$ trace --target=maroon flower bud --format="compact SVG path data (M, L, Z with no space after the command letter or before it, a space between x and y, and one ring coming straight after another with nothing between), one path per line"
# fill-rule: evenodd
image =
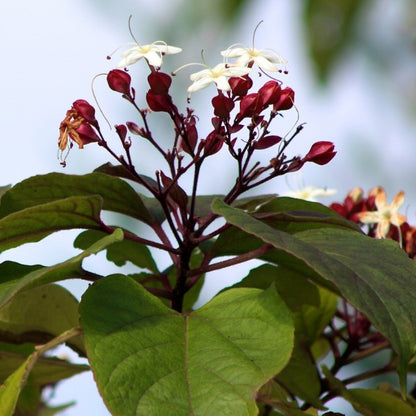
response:
M266 105L274 104L279 101L282 92L280 84L276 81L268 81L259 89L258 93L261 98L263 105L268 106Z
M282 137L274 135L270 135L268 136L264 136L262 137L254 143L254 148L257 149L266 149L280 142Z
M229 119L230 113L233 110L234 106L234 102L231 98L227 97L220 91L219 94L212 99L212 104L214 108L214 114L222 119L226 119L225 120Z
M304 163L304 160L302 160L298 157L295 157L292 162L289 163L285 168L285 173L287 173L294 172L299 170L303 167Z
M150 109L153 111L158 112L160 112L158 111L170 113L172 111L173 107L172 101L170 96L167 94L158 94L154 93L151 89L147 92L146 97L146 99Z
M124 144L127 134L127 128L125 125L121 124L122 125L115 125L115 128L118 135Z
M295 92L289 87L285 87L281 92L280 98L274 103L273 110L277 112L278 111L286 110L291 108L293 106L294 102L294 98Z
M172 81L171 77L167 74L160 72L158 72L152 71L148 77L148 81L152 92L155 94L168 94L170 86L172 82Z
M138 126L136 123L127 121L126 124L129 130L132 134L139 135L145 137L144 134L144 130L143 128Z
M204 146L204 155L208 156L212 155L216 153L222 148L224 141L222 136L216 131L212 131L207 137L206 139L202 141Z
M211 120L211 122L215 130L218 131L220 129L222 121L219 117L213 117Z
M198 139L198 132L196 127L196 123L195 116L191 116L190 119L185 122L185 135L181 137L178 146L178 150L182 150L184 151L192 156Z
M83 122L76 130L76 132L81 140L82 144L85 145L94 142L99 142L100 138L96 133L89 123L85 122ZM78 147L82 148L81 146Z
M247 75L240 77L232 77L228 80L233 96L241 97L245 96L250 88L252 87L253 83L252 79Z
M78 100L77 100L73 103L73 107L79 115L89 123L91 123L93 126L98 128L98 122L95 117L95 110L86 100L80 99Z
M321 141L313 144L310 150L307 154L303 159L303 162L313 162L320 165L325 165L334 157L336 153L334 150L334 144L331 142L325 141Z
M107 75L107 81L110 88L115 91L123 94L129 97L131 96L131 78L129 74L125 71L116 69L110 71Z
M262 101L260 97L257 93L252 93L243 97L240 102L240 111L238 115L237 114L237 119L242 119L248 117L253 117L259 114L263 109L263 105Z
M188 197L184 190L178 185L176 181L174 181L163 173L164 172L160 171L160 175L162 182L163 186L168 190L168 194L172 199L181 209L186 210L188 202Z

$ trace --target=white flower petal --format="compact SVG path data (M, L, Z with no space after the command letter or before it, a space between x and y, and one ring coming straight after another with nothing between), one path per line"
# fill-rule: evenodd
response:
M254 62L262 69L270 71L277 71L275 64L283 65L287 63L287 61L275 52L270 50L260 50L255 48L241 47L233 47L235 48L230 48L221 52L222 55L227 58L237 58L235 65L246 66L251 62Z
M258 57L253 58L254 61L260 69L262 69L266 71L278 71L278 68L270 61L269 60L262 56L258 56Z
M160 51L161 52L168 55L171 54L176 54L182 52L182 50L181 48L168 45L154 45L157 46Z
M264 56L263 57L271 62L278 64L282 64L283 65L287 64L287 60L282 57L273 51L265 50L260 50L259 53L260 56Z
M224 76L219 76L221 77L217 77L214 81L215 82L218 89L225 91L229 91L231 88L226 77Z
M251 70L250 68L238 66L229 66L229 67L225 69L223 73L225 76L232 77L240 77L249 73Z
M144 55L145 58L151 66L158 67L158 68L161 67L162 63L162 56L160 51L157 51L152 49L152 50L148 52L145 54Z
M221 55L228 58L233 58L241 56L245 54L246 54L247 48L239 47L234 47L236 48L232 48L222 51L221 50Z
M188 87L187 91L190 93L200 90L207 87L208 86L213 83L213 80L209 78L205 77L206 78L201 78L197 80L189 87Z
M201 79L206 78L211 76L211 70L209 69L205 69L200 71L199 71L190 75L191 82L192 81L197 81Z
M136 45L130 49L122 53L123 58L116 67L125 67L131 65L135 63L144 57L150 65L160 68L162 64L162 58L163 54L175 54L180 52L183 50L180 48L168 45L163 42L159 41L151 44L145 45Z

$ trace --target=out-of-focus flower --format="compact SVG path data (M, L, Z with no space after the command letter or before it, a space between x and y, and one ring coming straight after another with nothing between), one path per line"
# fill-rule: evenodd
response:
M393 225L399 228L402 224L406 222L406 217L398 212L404 201L404 192L400 191L395 197L390 205L387 204L386 199L386 193L382 187L376 187L373 191L375 195L375 202L376 210L363 212L356 214L360 222L367 224L377 224L376 238L385 238L390 230L390 225Z
M319 197L331 196L338 192L334 189L322 188L318 187L311 186L295 191L289 191L283 195L295 198L309 201L316 202Z
M257 49L253 47L249 47L238 45L231 45L228 49L221 51L221 55L227 58L237 58L234 65L243 66L252 66L254 62L260 69L267 71L279 71L276 65L284 65L288 62L275 52L271 50L267 50Z
M160 68L162 64L162 57L165 55L181 53L182 49L178 47L168 45L162 41L156 41L151 44L143 45L135 43L135 46L128 50L122 53L122 60L118 63L117 68L123 68L133 64L137 62L143 58L152 66L156 68Z
M197 72L190 75L190 78L193 83L188 89L188 92L191 93L197 91L206 87L215 82L218 90L229 91L231 88L227 78L232 77L240 77L245 75L250 72L250 68L234 65L230 65L225 63L221 63L212 68L208 67L205 69Z

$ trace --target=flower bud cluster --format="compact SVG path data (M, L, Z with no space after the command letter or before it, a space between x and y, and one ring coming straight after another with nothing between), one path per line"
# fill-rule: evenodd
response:
M109 88L118 93L135 107L139 115L138 120L124 122L115 126L115 131L125 151L125 155L118 155L102 137L93 107L83 99L75 101L60 126L59 148L62 152L74 142L81 148L88 143L97 142L130 171L134 171L133 155L134 143L128 134L140 137L149 141L168 163L172 182L178 181L185 172L200 165L204 159L217 153L224 147L236 162L238 177L236 182L238 186L233 192L233 199L242 193L275 177L301 169L305 163L312 162L321 165L328 163L336 154L333 143L326 141L315 142L305 156L287 156L287 148L304 126L298 125L291 137L286 134L277 134L272 131L272 123L276 116L294 107L295 93L291 87L283 87L281 81L269 76L267 80L257 91L253 91L252 68L255 63L261 71L280 71L276 65L286 64L285 60L274 52L242 47L231 47L221 53L225 59L236 58L234 63L225 62L192 74L190 78L193 83L187 92L193 92L212 84L216 85L218 91L212 99L211 131L202 136L197 126L198 118L190 107L184 112L180 112L171 95L172 76L161 71L164 55L180 53L181 49L162 42L141 46L137 44L125 53L117 68L109 71L106 77ZM132 85L132 78L125 67L142 59L147 62L150 72L147 78L148 89L145 95L146 108L136 101L136 92ZM172 121L173 141L166 149L151 131L149 116L150 112L167 114ZM266 150L270 153L269 163L262 165L254 159L257 152ZM158 180L161 188L175 189L176 185L166 185L168 176L158 169ZM191 161L184 166L185 153L191 157Z

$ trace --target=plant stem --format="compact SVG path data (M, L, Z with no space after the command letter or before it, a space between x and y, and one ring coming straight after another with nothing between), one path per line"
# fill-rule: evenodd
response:
M273 248L268 244L266 244L256 249L234 257L230 259L222 261L195 269L190 270L187 275L190 277L203 274L212 271L236 265L262 256Z

